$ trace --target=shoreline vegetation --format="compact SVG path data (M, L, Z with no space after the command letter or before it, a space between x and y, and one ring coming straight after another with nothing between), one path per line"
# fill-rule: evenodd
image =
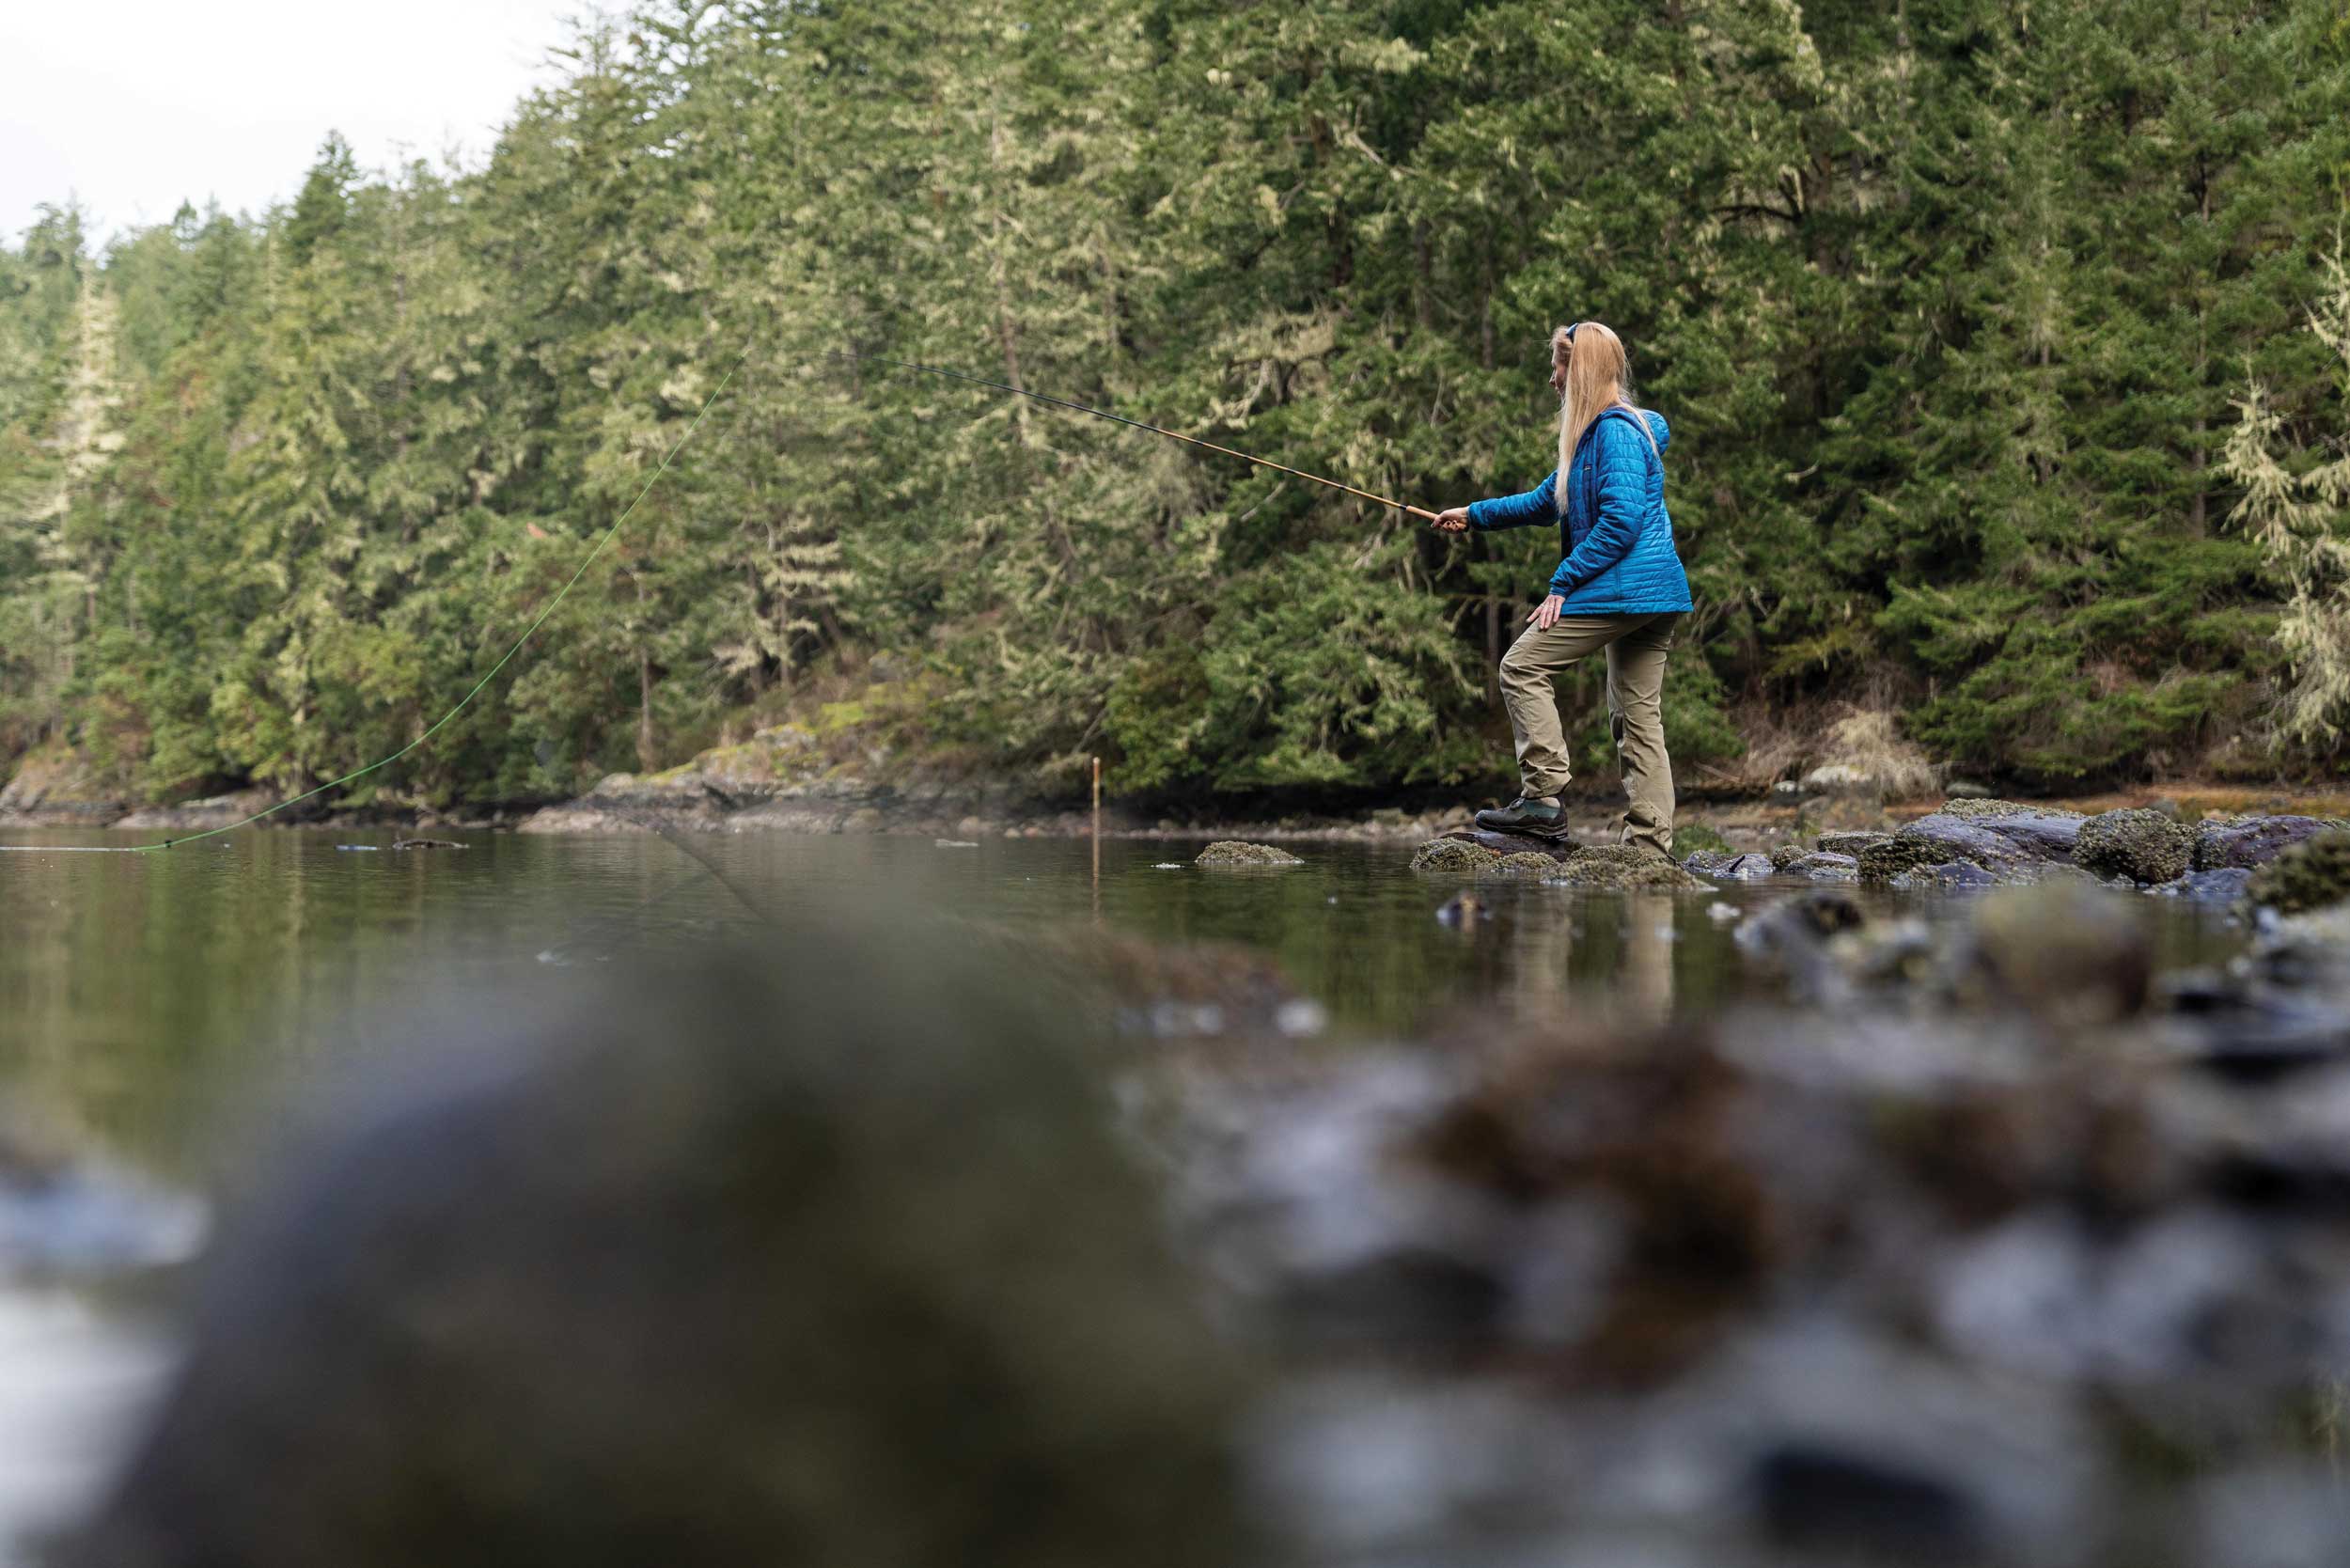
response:
M2350 715L2349 547L2337 475L2350 364L2350 30L2333 0L2173 10L2137 5L1641 8L1581 0L1262 13L1183 1L1028 0L959 15L876 0L843 10L642 5L582 30L477 162L370 168L330 137L291 201L255 214L196 209L102 242L70 203L0 241L0 777L88 772L86 794L144 805L291 796L400 750L456 705L635 496L740 355L721 403L523 657L423 746L338 802L350 813L580 798L615 773L643 778L885 689L891 746L1058 803L1100 756L1113 798L1220 804L1480 793L1506 755L1491 671L1552 560L1541 538L1439 540L1400 516L1112 426L824 357L838 348L955 367L1133 415L1382 493L1446 505L1538 481L1552 441L1545 337L1562 319L1605 319L1631 344L1643 399L1673 421L1670 506L1698 604L1666 682L1667 736L1681 780L1698 790L1805 779L1869 735L2012 796L2133 788L2157 778L2339 784ZM1562 681L1584 773L1607 762L1597 669Z

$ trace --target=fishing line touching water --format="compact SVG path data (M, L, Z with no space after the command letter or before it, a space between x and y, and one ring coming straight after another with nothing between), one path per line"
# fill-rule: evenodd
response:
M746 345L633 500L580 561L579 566L504 653L457 702L416 737L389 755L227 824L138 845L0 845L0 853L46 853L139 854L165 851L180 845L226 835L376 772L416 750L462 713L522 651L615 539L695 433L748 358L756 340ZM1420 508L1176 431L1083 403L935 365L849 351L827 351L825 359L885 365L965 382L1134 428L1309 481L1433 522L1436 514Z

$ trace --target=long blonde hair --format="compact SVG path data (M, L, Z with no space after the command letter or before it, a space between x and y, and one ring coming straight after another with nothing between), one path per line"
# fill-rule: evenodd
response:
M1567 384L1561 405L1556 503L1561 516L1567 510L1572 462L1576 447L1589 427L1611 405L1637 410L1632 397L1627 354L1618 336L1600 321L1586 321L1556 329L1551 339L1554 361L1563 348L1568 353Z

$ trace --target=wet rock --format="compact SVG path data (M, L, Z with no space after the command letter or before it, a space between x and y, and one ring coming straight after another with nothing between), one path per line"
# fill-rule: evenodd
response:
M1687 870L1719 880L1746 881L1765 879L1777 873L1771 855L1754 852L1723 854L1701 852L1689 857L1684 864Z
M1646 849L1614 845L1580 847L1555 869L1548 881L1570 886L1605 888L1692 890L1708 886L1664 855ZM1767 868L1767 858L1751 856Z
M2199 870L2259 867L2274 859L2279 854L2342 824L2306 816L2282 815L2260 817L2243 817L2201 823L2194 830L2192 866Z
M1867 914L1851 896L1823 887L1778 900L1741 926L1732 938L1743 954L1762 972L1787 981L1795 996L1825 1005L1840 1005L1851 994L1842 956L1833 946L1835 937L1860 931L1869 923Z
M2143 903L2101 889L2071 885L2001 890L1985 898L1970 911L1967 949L1961 955L1956 986L1963 998L2025 1010L2061 1026L2107 1023L2140 1012L2148 1002L2154 967L2153 936Z
M216 1261L182 1370L115 1493L63 1560L109 1568L659 1561L691 1567L822 1559L850 1563L1194 1564L1248 1560L1231 1480L1232 1370L1161 1247L1155 1200L1116 1147L1060 1009L892 921L866 944L808 928L738 962L633 980L478 1042L435 1082L361 1116L290 1168Z
M1791 841L1772 847L1768 852L1768 859L1775 872L1785 872L1808 853L1799 841Z
M1054 931L1000 956L1002 963L1026 964L1042 956L1077 990L1107 993L1113 1025L1123 1034L1153 1038L1264 1038L1318 1032L1327 1011L1302 992L1277 961L1261 949L1229 942L1159 942L1089 924Z
M1888 879L1886 886L1901 890L1984 888L2013 885L2001 876L1970 862L1951 861L1939 864L1916 866ZM1868 880L1865 866L1859 879Z
M1555 874L1562 864L1554 856L1537 852L1521 851L1498 857L1492 865L1480 868L1479 874L1499 877L1545 877Z
M2248 973L2196 971L2163 978L2157 991L2171 1031L2182 1039L2181 1057L2211 1072L2237 1082L2264 1083L2311 1068L2342 1061L2350 1045L2350 1009L2326 996L2304 995L2295 983L2307 977L2295 974L2295 957L2272 945Z
M1815 852L1795 857L1783 869L1784 874L1808 877L1815 881L1856 881L1859 877L1856 858L1846 855Z
M1497 865L1503 856L1481 844L1462 838L1447 837L1427 840L1415 852L1410 869L1414 870L1463 874L1473 874Z
M2311 837L2282 852L2256 870L2245 891L2248 904L2289 914L2322 908L2350 898L2350 832L2333 831Z
M1968 819L1989 818L1993 819L2041 818L2084 820L2080 814L2058 808L1982 795L1965 795L1953 792L1939 808L1939 813Z
M1861 881L1886 883L1904 873L1955 862L1973 865L2013 880L2027 880L2047 862L2066 860L2080 819L2047 815L1963 815L1937 813L1905 825L1886 841L1866 846L1856 858Z
M1194 863L1202 866L1235 867L1271 867L1298 865L1304 863L1300 858L1285 850L1267 845L1227 840L1211 843L1196 858Z
M1821 832L1817 841L1817 852L1850 857L1856 861L1862 851L1872 845L1890 841L1892 835L1887 832L1865 831Z
M1485 848L1498 856L1525 853L1548 855L1555 859L1563 860L1577 853L1582 846L1574 839L1549 839L1522 834L1497 832L1477 828L1467 828L1447 833L1446 838Z
M2190 871L2167 883L2147 889L2151 894L2222 905L2233 903L2242 898L2254 872L2249 869L2237 866Z
M2146 808L2129 808L2107 812L2088 820L2079 829L2074 851L2075 863L2101 876L2124 876L2140 885L2163 884L2182 875L2188 870L2196 839L2190 830L2163 813Z

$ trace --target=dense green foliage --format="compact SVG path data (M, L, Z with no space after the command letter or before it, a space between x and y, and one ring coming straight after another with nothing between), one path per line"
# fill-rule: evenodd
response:
M332 139L290 205L254 219L195 212L93 252L69 210L0 249L0 760L59 739L153 796L252 780L289 791L398 748L464 692L560 584L735 368L701 431L514 670L380 785L404 799L566 792L604 768L666 762L788 707L810 672L884 655L917 674L933 741L1056 774L1095 750L1131 791L1485 779L1506 761L1481 673L1555 563L1543 530L1448 543L1396 514L1104 423L827 353L838 349L947 363L1165 423L1435 506L1529 485L1549 466L1548 328L1596 316L1624 333L1649 400L1674 420L1670 497L1699 604L1668 683L1671 742L1685 762L1734 756L1741 724L1841 701L1889 709L1935 755L2042 781L2207 767L2330 768L2340 727L2272 718L2311 650L2277 636L2296 585L2255 539L2223 453L2252 385L2265 433L2305 468L2340 455L2342 363L2306 325L2350 206L2350 27L2337 0L2107 0L2027 8L1983 1L1341 0L1286 8L1204 0L981 0L947 11L900 1L695 4L582 33L479 169L365 171ZM2340 535L2350 521L2326 503L2295 526Z

